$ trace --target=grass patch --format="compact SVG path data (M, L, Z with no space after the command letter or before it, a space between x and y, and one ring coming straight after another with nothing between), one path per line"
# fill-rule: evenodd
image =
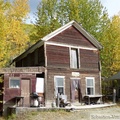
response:
M35 120L33 119L38 120L52 120L54 118L56 120L56 119L66 117L70 115L70 112L66 112L65 110L61 110L60 108L60 110L52 109L51 110L43 111L34 111L24 112L17 115L13 114L10 116L9 116L7 120ZM5 120L4 118L3 120Z

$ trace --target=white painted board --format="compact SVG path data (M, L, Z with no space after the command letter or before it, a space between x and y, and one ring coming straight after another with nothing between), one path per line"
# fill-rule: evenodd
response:
M36 92L39 93L44 93L44 78L37 78L36 81Z

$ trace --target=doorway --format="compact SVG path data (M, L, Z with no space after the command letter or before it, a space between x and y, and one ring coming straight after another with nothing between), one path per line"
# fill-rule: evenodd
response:
M25 80L21 80L21 96L24 97L24 106L26 107L30 106L30 80L24 79Z
M80 79L71 79L71 101L74 102L80 102L80 98L81 94L80 89Z

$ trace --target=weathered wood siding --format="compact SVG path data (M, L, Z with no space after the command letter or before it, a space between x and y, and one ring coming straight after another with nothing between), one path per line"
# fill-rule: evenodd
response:
M89 71L91 69L98 70L99 68L99 51L97 50L90 50L96 47L95 46L79 32L76 28L72 27L71 27L60 33L54 37L49 40L48 43L52 42L55 43L63 44L66 46L57 45L53 45L47 44L46 47L47 65L49 67L71 68L70 67L70 48L73 48L77 46L80 54L78 55L79 59L79 64L80 68L78 69L84 70L84 69ZM80 47L82 47L86 47L83 49ZM85 48L90 48L89 50Z
M68 68L70 65L70 61L69 48L67 47L58 46L50 45L46 45L46 49L47 59L47 66L52 67L53 67Z
M50 100L53 101L55 97L55 93L54 95L55 89L54 80L54 76L65 76L65 93L67 96L69 101L70 99L70 77L71 73L69 71L61 69L62 70L56 69L48 69L48 72L47 77L48 75L47 84L47 91L49 92L46 92L46 100Z
M40 73L44 73L45 71L45 67L41 67L37 66L39 67L17 67L5 68L1 68L0 71L1 74L12 73L18 73L20 74L27 73L25 74L30 73L28 74L33 73L37 73L35 74Z
M84 36L75 28L72 26L70 27L64 31L60 33L54 37L49 40L50 42L54 42L66 44L78 46L87 47L85 46L89 47L94 48L96 47Z
M65 94L67 95L68 101L71 101L71 81L72 77L74 79L78 78L80 79L80 83L82 98L83 100L83 98L86 93L86 77L94 77L95 79L95 94L101 94L100 82L99 65L99 52L92 43L88 40L79 32L73 27L71 27L61 33L50 39L46 45L47 66L47 82L46 80L47 86L47 91L49 91L50 92L46 92L46 100L50 101L51 102L53 101L55 97L54 94L55 89L54 82L54 76L65 76ZM79 53L78 58L79 56L79 65L80 67L76 69L71 69L70 66L70 49L74 47L78 49ZM80 74L80 76L72 76L73 71L74 72L76 72Z
M72 73L73 71L69 69L70 70L60 69L54 68L56 69L49 68L47 72L48 72L47 77L48 77L47 80L47 91L49 92L46 92L46 100L48 100L52 102L54 99L55 101L55 93L54 95L55 89L54 80L54 76L65 76L65 85L64 83L65 87L64 85L65 89L65 93L67 96L68 101L71 101L71 81L72 77L74 79L79 78L80 80L80 86L82 99L83 101L83 98L86 94L86 77L94 77L95 79L95 94L97 95L101 94L100 81L100 76L98 72L97 73L91 72L81 72L78 70L75 71L80 73L80 77L79 75L78 77L72 76Z
M13 73L7 73L9 74L4 74L4 94L5 92L3 99L6 103L8 103L12 101L15 102L14 99L16 96L21 96L21 87L19 88L9 88L9 78L12 77L19 77L21 80L24 79L22 80L26 79L30 80L30 91L33 92L35 91L36 79L36 74L27 74Z
M92 72L86 73L88 72L81 72L80 75L80 83L82 95L83 98L85 94L86 96L86 82L85 78L88 77L94 77L95 79L95 95L97 95L101 94L101 90L100 85L101 84L100 81L100 74L98 73Z
M69 47L65 47L52 45L46 45L47 62L47 66L50 67L66 68L70 68L70 52ZM83 49L79 49L79 53L78 58L79 56L79 61L80 67L78 69L89 71L90 70L97 70L98 72L99 68L99 51L95 50L89 50Z
M44 46L40 46L42 47L36 49L36 50L29 54L25 57L20 59L21 60L16 61L16 67L26 67L30 66L28 67L37 66L45 66L45 62L44 51Z
M95 69L98 70L99 68L99 52L95 50L90 50L80 49L80 68L83 69L89 69L87 70L91 69Z

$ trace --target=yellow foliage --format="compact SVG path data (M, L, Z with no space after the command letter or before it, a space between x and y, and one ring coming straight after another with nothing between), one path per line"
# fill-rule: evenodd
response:
M2 67L8 65L14 57L15 57L23 51L27 46L27 44L29 40L29 38L27 34L24 29L24 21L22 21L26 18L29 11L29 9L28 0L14 0L12 4L10 2L9 4L4 2L5 1L0 2L3 4L0 4L0 44L0 67Z
M119 16L115 16L112 18L111 27L110 25L111 29L112 43L114 47L113 52L113 56L114 54L113 58L113 62L111 68L111 69L113 73L113 74L120 70L120 17Z
M69 9L71 10L70 13L71 11L70 16L70 20L74 20L78 21L80 18L80 17L79 13L80 15L79 11L79 7L80 1L78 0L69 0Z
M29 7L28 0L14 0L12 6L11 4L10 13L9 12L10 16L11 16L15 19L19 20L23 20L23 17L24 19L27 15L29 11Z

